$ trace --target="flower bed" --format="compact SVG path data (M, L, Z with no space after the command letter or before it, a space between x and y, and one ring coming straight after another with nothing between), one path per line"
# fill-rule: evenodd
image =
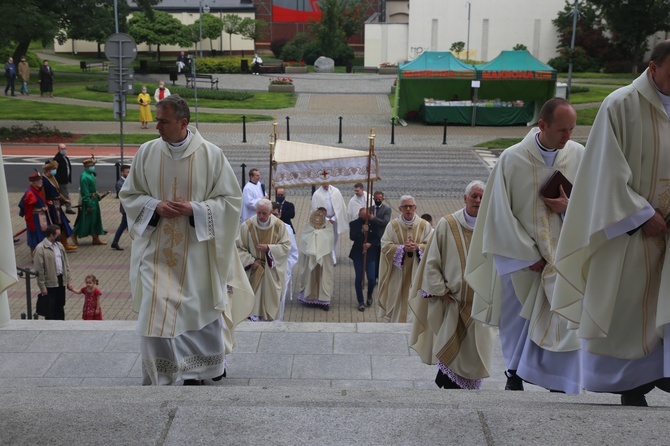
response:
M279 78L270 78L270 82L268 88L268 92L287 92L292 93L295 91L293 83L293 79L285 77Z
M384 63L380 63L378 70L378 74L386 74L384 75L393 74L397 74L398 72L398 65L394 63L388 62L382 62Z
M269 81L270 85L293 85L293 79L286 77L277 77L275 78L269 78Z

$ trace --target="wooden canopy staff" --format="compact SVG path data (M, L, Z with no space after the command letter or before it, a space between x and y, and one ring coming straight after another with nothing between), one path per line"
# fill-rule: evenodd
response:
M270 164L269 168L268 191L268 196L271 202L272 201L272 197L273 183L272 178L273 166L276 164L274 160L274 149L278 138L277 129L277 123L276 116L273 116L273 133L270 137L269 146L270 144Z
M370 216L369 211L372 204L372 198L374 180L371 174L372 164L372 160L375 155L374 150L375 148L374 143L376 135L374 132L375 128L371 128L369 139L369 150L367 164L367 181L366 185L367 189L366 210L365 226L369 225ZM364 289L367 269L367 249L364 248L363 253L363 271L361 288ZM369 231L364 231L364 247L367 243L368 235Z

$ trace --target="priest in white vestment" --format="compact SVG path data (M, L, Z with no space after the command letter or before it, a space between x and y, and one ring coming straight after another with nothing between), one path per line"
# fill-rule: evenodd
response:
M299 253L293 229L291 225L285 222L284 222L290 238L291 246L287 260L286 278L283 291L282 292L282 298L280 316L279 321L283 320L283 315L287 294L292 300L292 271L294 266L298 263L299 257ZM272 215L281 220L281 216L280 212L281 208L280 204L276 202L272 202Z
M670 67L670 39L655 45L648 69L628 86L618 89L605 99L593 124L582 163L578 172L558 248L556 266L559 276L551 309L568 319L582 341L582 372L584 388L591 391L620 393L622 405L647 406L645 395L655 387L670 392L670 342L664 340L670 337L670 259L668 222L670 213Z
M300 237L299 252L299 268L301 276L301 289L297 299L304 304L320 306L325 312L329 310L334 287L334 265L331 253L334 245L334 235L326 216L326 208L319 208L310 215L310 219L304 227Z
M0 147L0 250L3 254L0 258L0 327L8 325L10 320L10 313L7 295L7 290L18 281L13 241L10 207L2 158L2 152Z
M326 217L332 224L334 239L334 244L332 253L333 259L333 263L337 264L337 243L340 234L348 231L348 218L346 210L346 205L342 195L339 189L327 183L323 183L321 187L316 190L312 196L310 214L314 213L317 209L322 207L326 209Z
M130 267L130 280L134 311L138 312L137 331L141 338L144 384L170 384L183 380L184 384L199 385L207 378L219 379L225 375L225 355L235 344L234 327L250 314L254 298L234 247L241 204L241 192L233 171L221 149L205 140L194 127L188 127L190 114L187 102L177 95L172 95L157 103L157 128L161 138L143 144L134 158L131 171L119 195L127 215L132 247Z
M472 319L471 312L474 292L464 279L466 258L485 185L482 181L473 181L466 187L464 196L465 208L443 218L439 222L428 244L411 287L409 306L414 315L410 345L425 364L437 364L438 368L435 381L438 387L448 389L480 389L484 378L489 377L496 336L495 328Z
M381 239L381 261L379 281L379 305L378 314L380 318L392 322L407 322L408 302L411 283L415 272L423 255L427 241L432 231L430 224L416 215L416 206L414 198L408 195L404 195L400 199L399 209L402 214L388 224Z
M242 211L241 214L240 221L243 222L257 214L255 206L259 199L269 199L269 197L262 182L260 181L261 177L260 170L253 168L249 172L249 180L245 185L243 189Z
M582 392L579 370L579 353L580 343L574 332L568 329L566 320L550 312L549 305L553 294L556 275L554 264L556 249L568 200L567 194L562 188L557 198L548 198L541 195L542 189L557 169L569 180L573 181L584 151L583 146L569 139L576 124L576 111L566 99L554 98L545 103L540 112L539 127L531 130L522 142L505 150L492 170L479 212L467 260L465 278L475 291L472 313L474 318L488 324L499 326L503 357L507 367L507 390L523 390L523 380L551 390L575 394Z
M272 215L272 203L266 199L261 199L256 202L256 215L250 218L241 224L237 244L238 252L252 288L255 294L255 301L251 319L255 321L261 320L270 321L279 319L281 311L281 304L286 278L286 273L288 266L288 259L291 247L289 232L291 232L281 220Z
M362 208L367 208L372 205L372 201L370 200L368 192L365 191L363 184L359 182L354 185L354 194L350 200L347 207L348 222L356 221L359 217L359 210Z

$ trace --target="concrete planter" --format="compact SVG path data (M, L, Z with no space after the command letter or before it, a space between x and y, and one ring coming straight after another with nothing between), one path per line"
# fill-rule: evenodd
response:
M398 73L398 68L397 66L395 67L379 67L378 72L378 74L383 75L397 75Z
M307 73L307 67L303 66L286 66L285 69L285 74L303 74Z
M288 85L270 84L268 87L268 91L271 92L283 92L294 93L294 85Z

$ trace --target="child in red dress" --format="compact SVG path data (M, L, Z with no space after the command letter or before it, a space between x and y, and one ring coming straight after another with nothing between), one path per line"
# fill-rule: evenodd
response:
M97 288L98 280L94 275L88 275L85 279L86 286L77 291L74 287L70 286L70 291L76 294L84 294L85 297L82 316L83 320L102 320L102 313L100 301L101 301L101 291Z

